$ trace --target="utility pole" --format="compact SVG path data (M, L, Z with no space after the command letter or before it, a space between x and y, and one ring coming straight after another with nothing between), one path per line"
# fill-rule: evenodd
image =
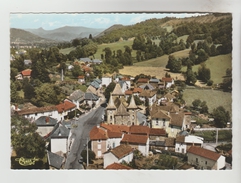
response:
M87 151L87 163L86 170L89 164L89 158L88 145L88 136L87 138L87 145L86 143Z

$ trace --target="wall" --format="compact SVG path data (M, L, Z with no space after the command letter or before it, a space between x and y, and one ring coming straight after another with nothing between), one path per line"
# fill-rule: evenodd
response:
M51 152L55 153L59 151L63 151L61 152L66 153L67 151L68 143L67 145L68 141L67 138L62 138L56 139L58 138L52 138L51 141Z
M186 153L187 147L188 146L184 143L178 143L178 141L175 145L175 152L182 153Z
M128 163L132 161L133 157L133 152L132 152L124 157L123 157L120 159L119 159L114 155L110 152L109 152L105 154L104 155L104 168L108 167L107 166L116 162L117 163L123 163L121 162L126 161Z
M107 77L103 77L102 80L102 85L106 85L106 87L112 82L112 78L110 77L111 78Z
M106 150L108 150L109 148L113 148L112 149L120 145L120 140L121 142L122 138L109 138L108 140L107 138L106 146Z
M199 165L197 166L201 169L217 169L217 166L215 161L213 160L208 159L200 156L195 155L191 153L187 153L188 159L188 163L192 164L193 165ZM196 163L196 158L198 158L198 163Z
M91 144L91 150L95 152L96 156L96 158L101 158L103 157L103 153L107 151L106 146L107 148L106 141L107 140L101 140L99 143L98 140L93 140ZM99 154L98 151L102 153L99 155L97 154Z
M39 135L43 137L44 136L51 132L53 130L54 126L42 126L38 127L39 128L35 131L38 133L39 133Z
M57 109L56 111L49 111L40 113L36 113L25 115L23 116L26 118L31 118L35 120L39 118L40 117L44 116L48 116L58 120L60 120L59 117Z

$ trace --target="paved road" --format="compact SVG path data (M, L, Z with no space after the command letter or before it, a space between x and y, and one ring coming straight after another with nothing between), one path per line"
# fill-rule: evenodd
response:
M92 109L92 111L82 116L77 120L73 120L72 122L77 125L79 125L77 127L72 129L73 144L71 146L70 151L67 156L67 159L65 165L65 169L82 169L81 163L80 165L78 162L79 158L80 160L80 155L82 151L85 147L84 145L87 143L87 138L89 138L89 133L92 128L101 122L103 113L104 115L104 107L99 106L97 109Z

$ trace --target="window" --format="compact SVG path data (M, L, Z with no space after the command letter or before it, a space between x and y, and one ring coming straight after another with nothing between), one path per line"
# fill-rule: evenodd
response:
M207 165L207 161L205 161L205 165Z
M158 118L156 118L156 125L159 125Z
M101 149L101 144L98 144L97 148L98 146L98 150Z
M112 116L110 116L110 120L112 121Z
M101 140L99 138L98 143L101 143Z
M196 158L196 163L198 163L198 158Z
M163 119L163 125L165 128L165 125L166 119Z
M113 142L113 148L115 148L115 142Z
M132 116L132 120L136 119L135 118L133 114Z

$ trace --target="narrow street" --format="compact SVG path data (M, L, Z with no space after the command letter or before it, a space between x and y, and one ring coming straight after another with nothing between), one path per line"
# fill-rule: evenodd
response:
M80 159L80 155L82 151L86 148L87 138L89 139L89 133L91 129L102 121L102 115L104 114L104 110L105 108L101 106L100 106L95 109L93 109L88 113L82 116L78 119L77 120L73 120L72 123L77 125L77 127L72 129L72 135L73 143L67 156L67 159L65 165L65 169L82 169L82 165L77 161Z

